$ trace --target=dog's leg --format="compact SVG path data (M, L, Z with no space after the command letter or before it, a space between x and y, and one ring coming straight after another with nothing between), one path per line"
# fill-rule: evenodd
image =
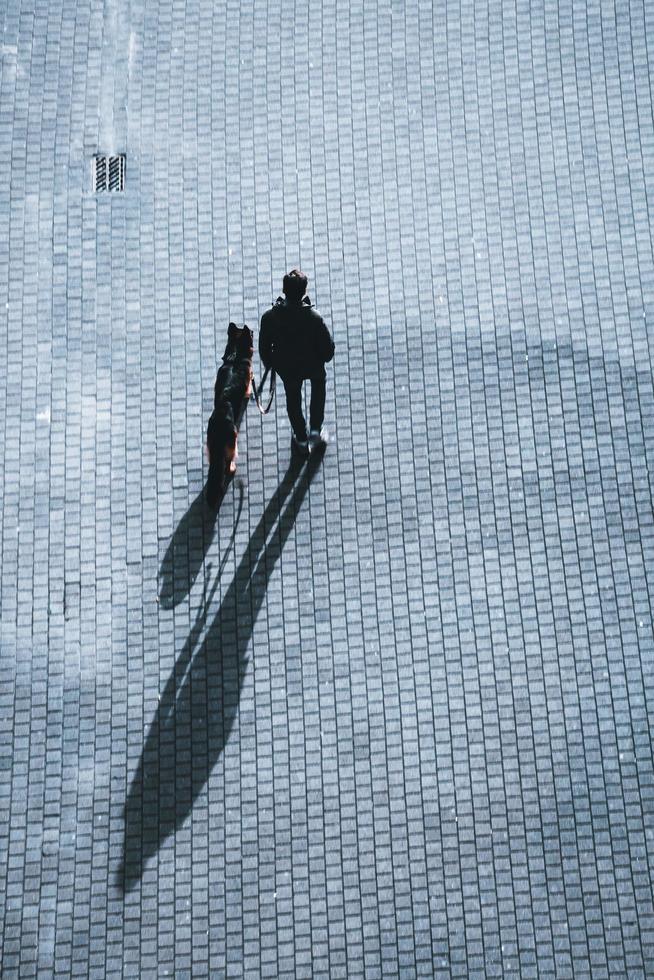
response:
M234 437L233 445L226 446L224 454L224 464L226 477L233 475L236 470L236 461L238 456L237 445L237 433Z

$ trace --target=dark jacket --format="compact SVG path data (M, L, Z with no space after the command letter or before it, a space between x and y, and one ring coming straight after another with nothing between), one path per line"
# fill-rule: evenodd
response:
M272 367L281 377L290 376L309 378L321 371L334 356L334 343L328 329L319 313L313 307L306 296L301 303L291 303L280 296L273 307L262 316L259 337L259 355L265 367Z

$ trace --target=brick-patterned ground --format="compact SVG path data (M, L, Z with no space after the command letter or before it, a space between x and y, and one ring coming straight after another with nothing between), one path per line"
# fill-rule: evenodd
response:
M2 7L0 108L1 758L2 977L654 977L653 607L654 325L652 73L654 9L646 0L619 2L314 2L8 0ZM214 523L202 505L203 437L228 319L257 323L289 267L299 262L311 276L311 294L336 335L326 414L334 439L321 463L293 465L282 398L264 423L251 407L242 432L239 473ZM99 151L127 153L126 194L93 196L89 161Z

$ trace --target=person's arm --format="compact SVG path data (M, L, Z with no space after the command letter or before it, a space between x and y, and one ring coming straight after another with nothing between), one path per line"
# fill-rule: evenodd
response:
M266 313L261 319L259 337L259 356L265 368L270 368L272 361L272 332L270 319Z
M330 362L333 358L335 349L335 345L332 337L323 319L320 317L319 332L319 348L321 352L321 355L325 363Z

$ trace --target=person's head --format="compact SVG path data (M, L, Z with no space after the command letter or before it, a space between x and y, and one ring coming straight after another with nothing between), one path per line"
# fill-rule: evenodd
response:
M283 291L287 299L292 302L301 302L307 290L308 280L305 274L296 268L285 275L283 281Z

